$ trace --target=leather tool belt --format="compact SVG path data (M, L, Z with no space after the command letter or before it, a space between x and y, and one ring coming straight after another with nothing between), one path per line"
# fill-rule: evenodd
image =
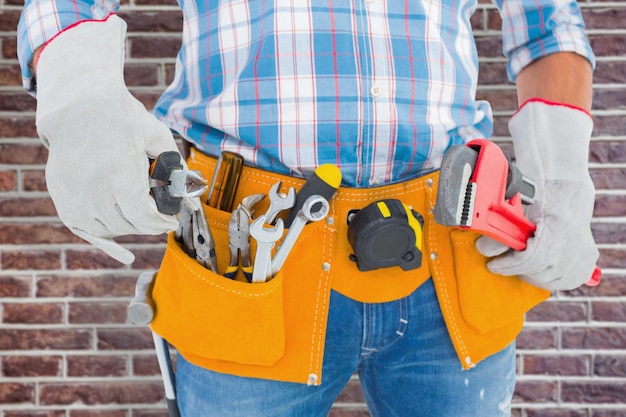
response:
M511 343L522 328L524 312L549 297L549 292L529 285L517 278L494 275L485 268L486 260L475 249L476 234L435 224L433 216L439 174L434 173L411 181L376 188L358 189L340 187L330 205L330 212L326 220L308 224L304 229L280 272L268 282L252 284L241 280L231 280L204 268L185 254L171 235L153 292L157 312L151 327L176 347L185 358L199 366L223 373L316 385L320 384L329 299L331 289L358 301L372 303L391 301L408 295L432 276L449 333L463 367L467 369ZM393 267L362 272L350 258L352 250L347 238L347 217L350 210L361 209L376 200L399 199L424 217L422 267L408 271ZM273 184L282 180L282 187L302 188L303 180L244 166L235 198L235 206L247 195L268 191ZM225 270L229 261L228 230L229 213L205 206L204 210L215 241L219 272ZM191 149L188 165L211 178L218 160ZM269 204L266 200L255 207L255 213L263 213ZM251 254L256 246L251 238Z

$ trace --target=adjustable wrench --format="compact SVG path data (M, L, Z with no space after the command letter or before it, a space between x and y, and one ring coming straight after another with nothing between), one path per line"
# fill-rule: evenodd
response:
M329 211L329 204L327 199L319 195L312 195L306 199L301 208L297 213L282 243L278 248L274 257L271 262L271 275L273 276L280 270L293 246L306 224L310 221L319 221L326 217Z
M252 282L264 282L271 278L271 268L272 250L275 244L282 236L284 228L282 219L277 220L275 226L269 227L265 227L266 219L264 215L257 218L250 226L249 233L256 241L257 247L252 278Z

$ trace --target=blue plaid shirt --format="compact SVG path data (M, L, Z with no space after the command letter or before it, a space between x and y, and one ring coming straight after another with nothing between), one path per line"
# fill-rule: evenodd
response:
M177 58L175 79L157 103L153 112L166 124L206 153L217 155L224 149L241 153L249 164L277 172L306 176L321 163L335 163L341 168L346 186L368 187L406 180L438 168L444 151L453 144L492 135L492 118L489 104L475 99L479 63L469 18L476 8L476 0L351 0L286 2L265 0L179 0L184 15L183 44ZM530 61L558 51L574 51L594 62L576 0L494 0L503 17L503 51L509 59L508 72L511 81ZM84 19L101 19L118 9L120 3L104 0L27 0L19 25L18 46L25 88L32 90L28 63L34 50L63 29Z

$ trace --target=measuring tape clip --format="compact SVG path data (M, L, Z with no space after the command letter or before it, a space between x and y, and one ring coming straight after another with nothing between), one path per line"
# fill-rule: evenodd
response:
M422 260L422 241L423 217L418 213L397 199L387 199L371 203L362 209L352 213L348 220L348 239L354 252L349 258L355 262L360 271L367 271L394 266L399 266L404 270L412 270L420 267Z

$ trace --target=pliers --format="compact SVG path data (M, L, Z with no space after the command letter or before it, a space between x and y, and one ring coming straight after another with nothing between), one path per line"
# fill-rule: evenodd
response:
M240 265L243 272L248 282L252 282L252 274L253 268L250 259L250 252L249 231L251 218L249 213L241 204L231 214L228 227L230 255L229 265L223 275L228 278L235 279L238 270Z
M205 216L202 208L195 210L192 214L193 244L195 251L195 257L197 261L206 268L211 270L217 274L217 265L215 248L215 244Z

